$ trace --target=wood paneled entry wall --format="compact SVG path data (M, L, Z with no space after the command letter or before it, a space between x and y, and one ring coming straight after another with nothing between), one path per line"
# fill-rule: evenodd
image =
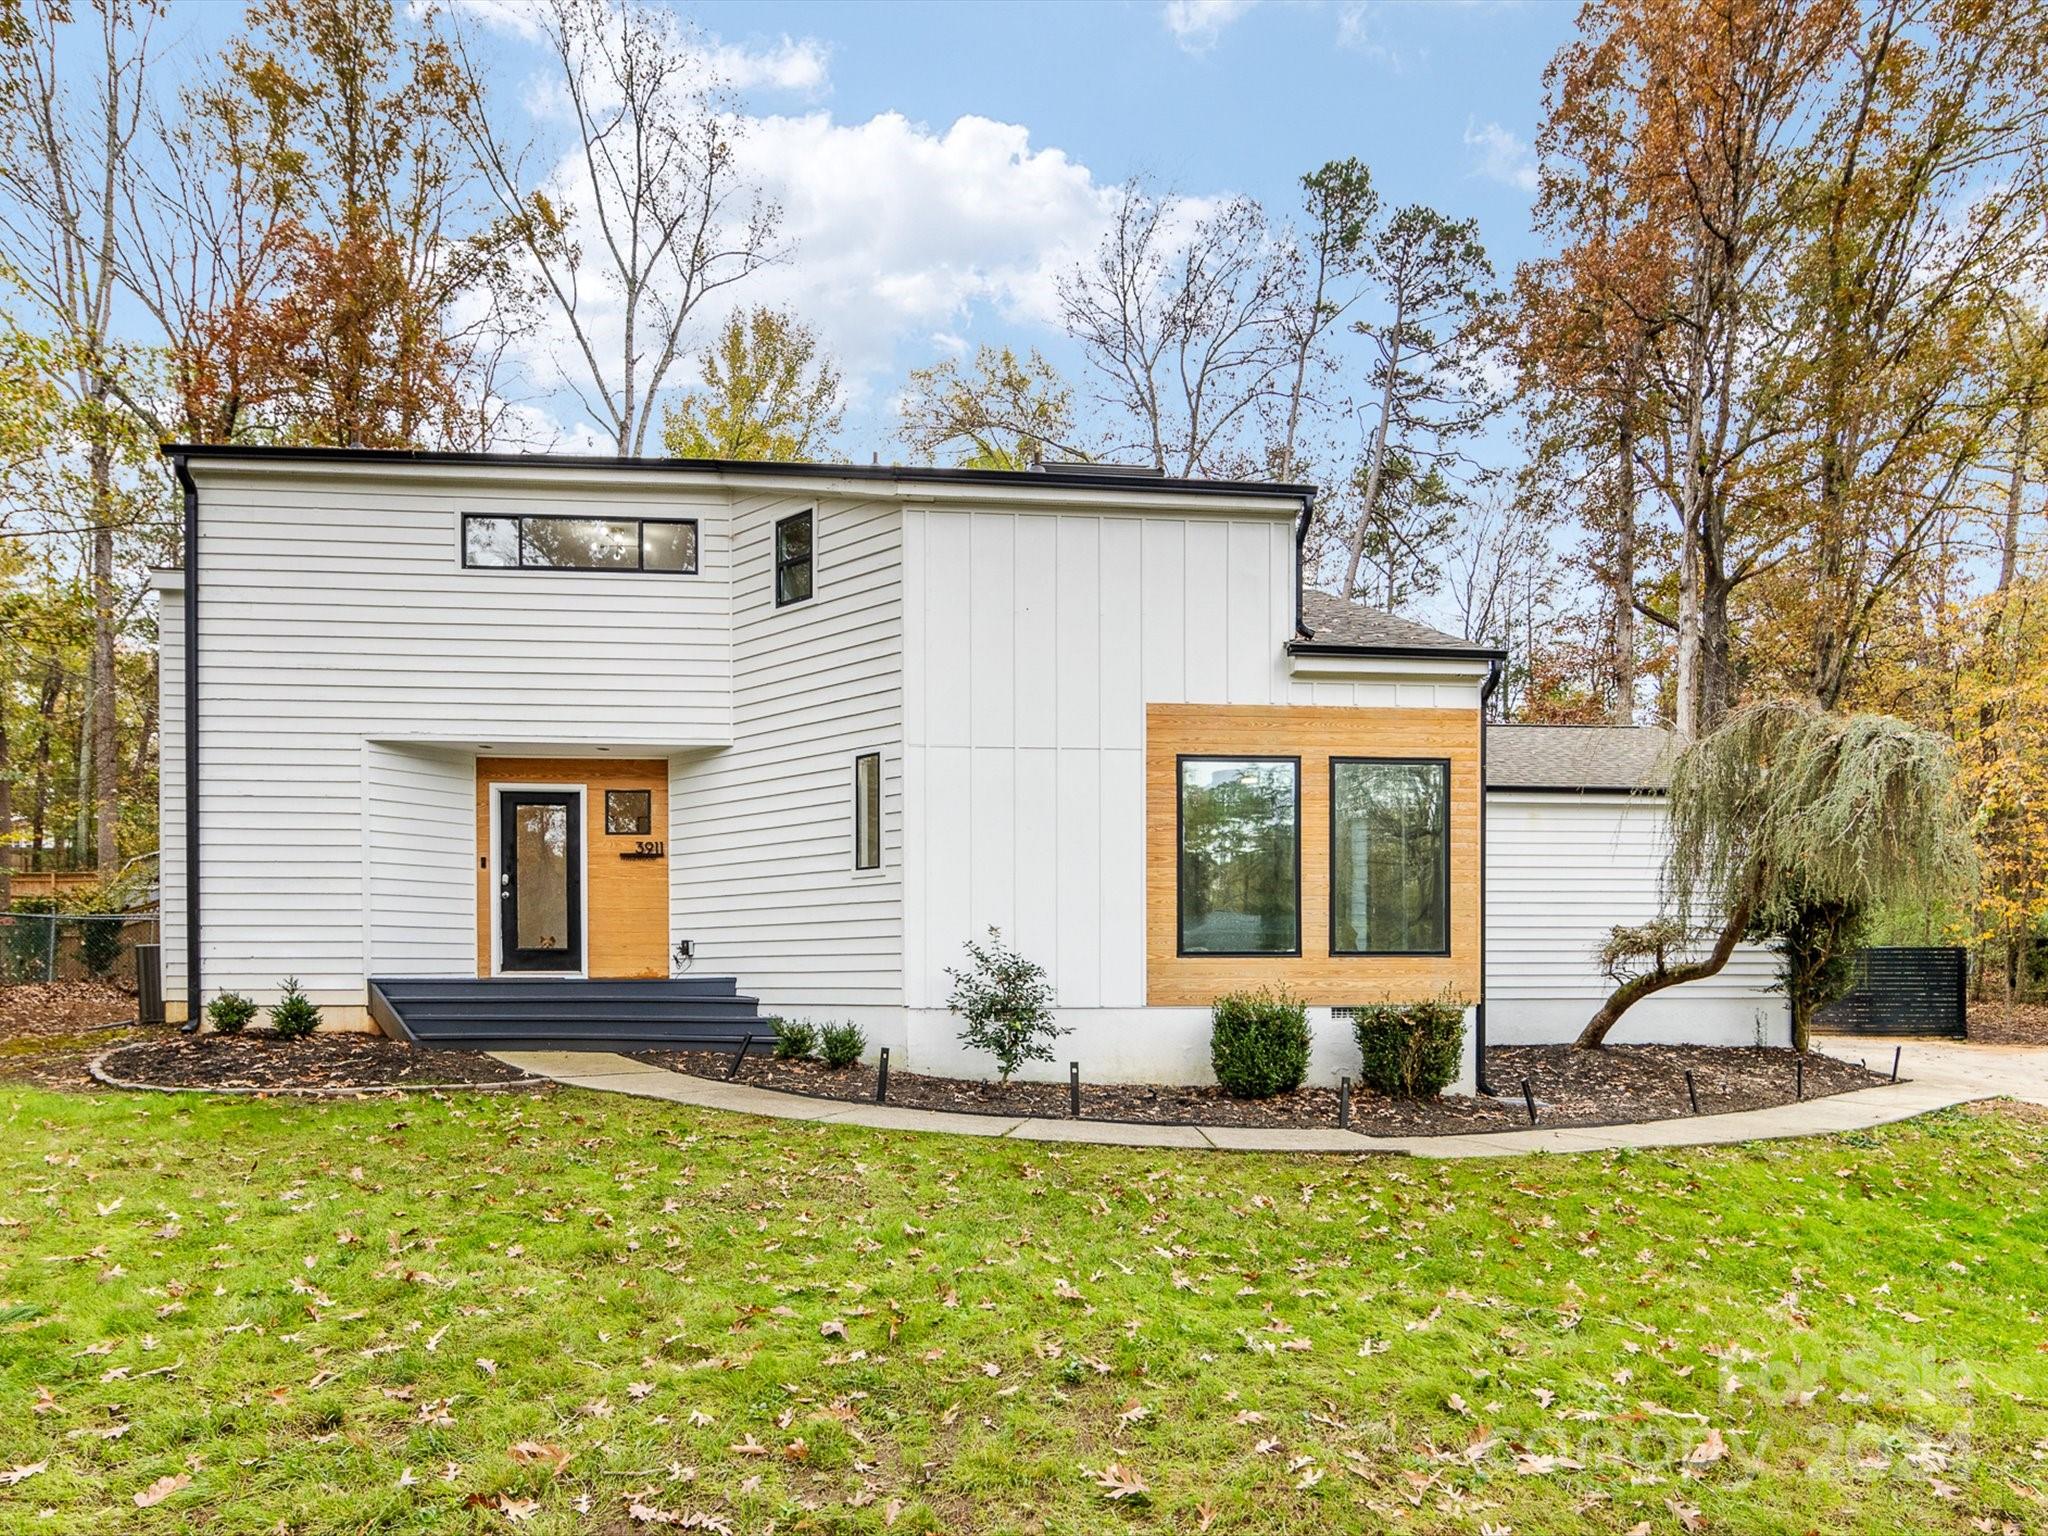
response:
M1151 704L1147 706L1146 767L1147 998L1152 1006L1208 1005L1221 993L1268 985L1284 987L1306 1003L1335 1006L1432 999L1446 992L1468 1003L1479 996L1480 716L1476 709ZM1180 762L1184 758L1285 760L1297 764L1297 948L1292 954L1182 954L1179 924ZM1363 761L1414 761L1447 764L1448 840L1442 867L1448 883L1447 942L1436 953L1332 953L1331 759Z
M585 865L583 943L588 976L606 978L663 977L669 973L668 764L655 759L479 757L476 763L478 975L492 975L499 907L496 897L500 855L493 836L493 786L539 785L581 787L583 803L582 828ZM645 833L611 832L606 825L607 790L647 793L650 811Z

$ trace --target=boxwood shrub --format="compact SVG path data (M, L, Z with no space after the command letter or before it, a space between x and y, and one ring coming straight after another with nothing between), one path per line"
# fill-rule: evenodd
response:
M1265 1098L1299 1088L1307 1072L1311 1037L1304 1005L1285 992L1261 988L1255 991L1225 994L1212 1007L1212 1065L1217 1081L1227 1094L1241 1098Z
M818 1031L819 1051L828 1069L839 1070L852 1066L861 1059L867 1043L864 1032L856 1024L849 1022L827 1024Z
M1465 1035L1465 1005L1445 997L1429 1001L1387 1004L1358 1008L1354 1015L1354 1031L1362 1055L1361 1076L1366 1083L1392 1096L1414 1098L1435 1097L1457 1077Z

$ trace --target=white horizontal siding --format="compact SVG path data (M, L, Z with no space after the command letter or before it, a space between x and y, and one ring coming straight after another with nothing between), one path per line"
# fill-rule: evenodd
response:
M365 745L366 970L369 975L470 976L476 975L476 757L456 750L372 742Z
M1570 1039L1614 986L1602 973L1596 956L1614 927L1646 923L1665 910L1663 887L1668 821L1660 798L1495 792L1487 797L1486 987L1489 1037L1494 1043ZM1630 1011L1612 1037L1617 1041L1689 1039L1744 1044L1756 1036L1760 1017L1768 1037L1781 1038L1785 1011L1773 956L1756 946L1742 945L1721 974L1660 993Z
M474 784L465 760L478 744L563 751L606 744L673 748L731 738L728 493L717 487L639 475L566 484L545 472L480 475L425 467L323 471L196 464L200 493L201 840L204 859L204 977L208 995L228 986L267 999L288 974L343 1017L360 1016L367 970L467 973L474 969ZM459 558L462 513L693 517L699 524L699 575L463 569ZM165 645L165 808L180 803L179 748L170 709L180 695L182 651ZM166 904L169 928L182 922L176 892ZM165 815L167 853L181 830ZM366 745L413 737L416 747Z
M734 698L730 749L675 757L671 777L672 933L695 942L697 970L732 975L771 1012L846 1016L900 1004L902 996L902 516L892 502L755 496L735 500L730 585ZM773 601L773 526L779 517L814 507L814 597L778 610ZM853 870L853 759L867 750L883 754L883 864L879 873Z
M182 590L160 584L157 590L159 663L158 733L159 753L159 869L161 961L164 997L171 1018L183 1018L187 980L186 954L187 930L185 902L185 713L183 687L184 623Z

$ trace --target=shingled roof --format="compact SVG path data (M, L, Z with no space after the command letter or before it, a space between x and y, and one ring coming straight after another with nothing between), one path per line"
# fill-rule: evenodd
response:
M1667 786L1672 734L1662 726L1588 726L1490 725L1487 734L1487 787L1493 789L1628 792L1662 794Z
M1449 654L1491 656L1494 649L1369 606L1345 600L1315 589L1305 587L1302 593L1302 617L1313 638L1310 644L1410 650L1439 650Z

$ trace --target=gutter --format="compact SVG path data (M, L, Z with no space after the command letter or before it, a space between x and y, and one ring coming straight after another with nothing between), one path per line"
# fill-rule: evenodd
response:
M187 1021L181 1026L181 1034L197 1034L201 1023L201 903L199 701L199 495L185 455L179 452L171 457L172 472L183 492L183 544L182 641L184 809L185 960Z
M1288 642L1288 650L1293 650L1301 642L1314 640L1313 631L1308 628L1304 620L1303 603L1305 544L1311 528L1314 508L1314 494L1303 495L1301 515L1296 527L1293 596L1293 635L1299 638Z
M1308 640L1292 640L1285 647L1292 655L1338 657L1353 656L1484 660L1498 664L1505 661L1507 653L1501 648L1475 646L1345 643ZM1300 599L1297 595L1297 622L1299 626Z
M1475 1059L1475 1089L1479 1094L1492 1096L1493 1091L1487 1077L1486 1056L1487 1037L1486 1016L1486 943L1487 921L1486 832L1487 812L1486 807L1488 750L1487 709L1502 678L1505 652L1494 654L1480 693L1479 812L1479 995L1475 1009L1474 1041Z

